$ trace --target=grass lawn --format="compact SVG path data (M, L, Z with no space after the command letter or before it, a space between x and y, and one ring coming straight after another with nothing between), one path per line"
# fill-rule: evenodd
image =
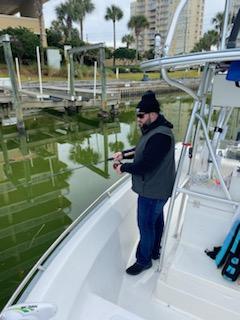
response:
M200 76L200 75L197 70L190 70L188 71L175 71L170 73L170 77L173 78L199 78ZM119 79L125 80L138 81L142 80L143 76L143 73L121 73L123 74L119 74ZM147 73L149 80L153 80L160 79L160 73L152 72Z
M21 81L38 81L37 65L32 65L30 66L21 66L20 69ZM43 75L43 81L62 81L67 80L66 71L66 67L59 71L50 70L50 72L45 68ZM188 71L178 71L170 72L170 78L196 78L201 77L197 70L190 70ZM93 80L93 68L89 67L83 66L83 69L79 68L78 75L75 80ZM137 73L132 73L119 73L119 80L134 81L141 81L143 77L143 72ZM7 70L6 65L0 64L0 77L8 77L8 73ZM160 79L160 73L154 72L147 73L149 80ZM116 76L113 72L107 69L107 80L115 80ZM101 79L98 73L97 80Z

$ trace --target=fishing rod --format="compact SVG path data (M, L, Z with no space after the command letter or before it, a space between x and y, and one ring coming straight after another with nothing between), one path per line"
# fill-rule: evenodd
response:
M129 149L121 151L123 158L124 159L129 158L127 157L133 156L135 152L135 148L130 148L132 149ZM106 160L110 161L114 161L115 160L114 157L111 157Z
M32 181L19 183L18 184L14 184L15 187L23 187L27 185L34 184L34 182L39 182L39 183L49 179L49 178L53 178L59 175L67 173L70 173L83 168L87 166L87 163L85 166L84 164L74 168L64 169L66 170L61 170L58 172L52 174L44 175L45 176L41 179L35 180L33 179ZM124 157L129 156L133 154L133 150L135 149L131 148L133 149L129 149L122 151ZM100 161L95 164L91 163L89 163L93 165L97 165L110 161L114 161L114 157L110 157L105 160ZM113 168L116 169L116 166L122 163L120 162L113 164ZM130 154L131 152L132 154Z

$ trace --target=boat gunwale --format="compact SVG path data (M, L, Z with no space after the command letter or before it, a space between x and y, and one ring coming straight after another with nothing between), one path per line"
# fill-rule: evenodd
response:
M79 225L101 202L107 198L111 197L111 193L113 192L120 186L130 178L129 174L126 174L118 180L111 186L106 190L89 206L79 215L77 219L72 222L64 232L60 234L60 235L47 250L36 263L31 269L17 288L2 310L0 311L2 312L5 310L15 302L29 283L33 280L33 278L37 276L38 272L42 272L46 270L43 265L46 261L55 251L62 241L66 239Z

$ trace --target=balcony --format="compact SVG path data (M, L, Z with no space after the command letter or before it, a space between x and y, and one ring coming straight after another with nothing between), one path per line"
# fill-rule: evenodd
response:
M156 32L155 31L153 32L148 32L147 36L149 37L147 38L154 39L155 39L155 36Z
M34 17L36 14L34 6L34 0L1 0L0 3L0 14L11 15L13 15L19 12L21 12L21 15L24 16L30 17ZM43 4L49 0L42 0L42 2Z
M156 10L157 6L157 4L155 3L149 3L148 7L146 8L150 11Z

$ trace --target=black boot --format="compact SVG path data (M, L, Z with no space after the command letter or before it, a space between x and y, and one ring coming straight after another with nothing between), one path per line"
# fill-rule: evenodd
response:
M153 254L152 257L153 260L157 260L160 259L160 253L156 253L158 254Z
M131 266L130 267L126 269L126 273L128 273L130 275L137 275L141 273L141 272L150 268L151 268L152 264L152 263L151 261L148 265L144 266L136 262L136 263Z

